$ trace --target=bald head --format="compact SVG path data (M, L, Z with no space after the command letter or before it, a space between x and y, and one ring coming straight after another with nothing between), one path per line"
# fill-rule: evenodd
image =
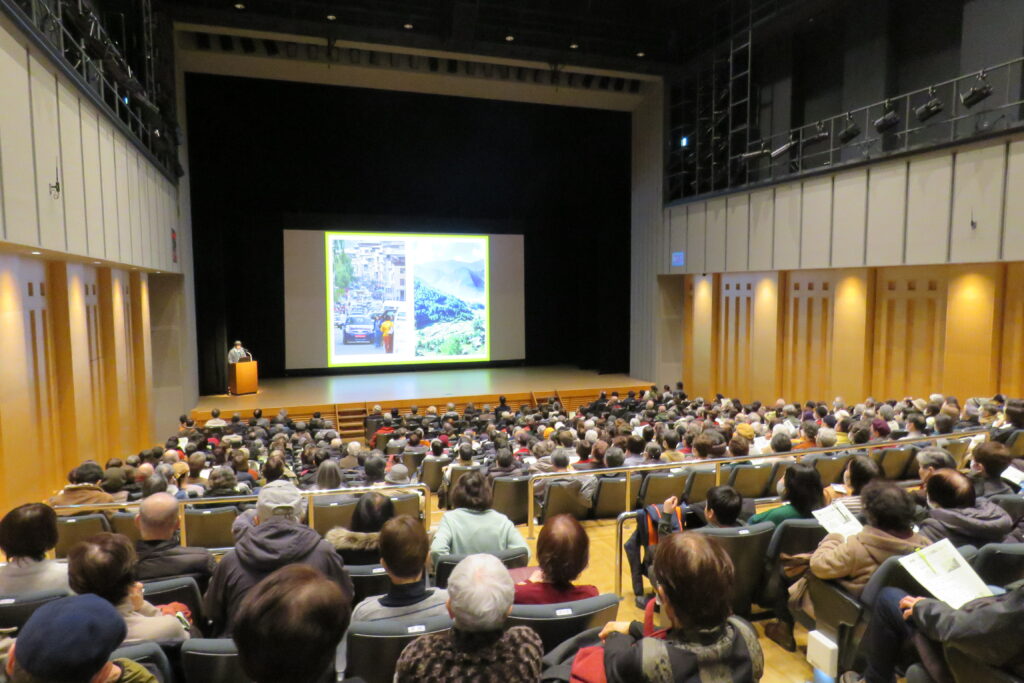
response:
M136 520L143 540L169 540L173 535L178 523L178 505L176 499L169 494L161 492L150 495L143 500Z

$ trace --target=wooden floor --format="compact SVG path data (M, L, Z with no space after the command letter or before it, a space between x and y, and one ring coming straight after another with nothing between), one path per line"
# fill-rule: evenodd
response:
M195 409L201 411L218 408L223 411L248 410L263 406L278 406L336 404L351 402L381 402L423 397L436 398L578 389L597 389L630 385L650 385L649 381L622 374L602 374L569 366L464 369L282 378L260 380L260 393L244 396L212 395L200 397Z
M590 539L590 564L579 579L579 583L595 585L602 594L615 592L615 577L614 558L617 551L615 547L615 520L591 520L582 522ZM765 673L761 683L804 683L813 679L812 670L806 661L806 631L801 627L797 627L796 636L799 647L796 653L787 652L763 636L763 624L768 622L760 621L755 624L765 656ZM622 581L624 596L619 606L618 620L643 620L643 612L634 606L634 595L631 590L628 564L623 556L623 572ZM523 525L518 528L530 545L532 556L536 557L536 540L528 539L527 527ZM435 495L432 510L433 529L438 524L443 510L437 510ZM632 523L627 521L624 534L627 538L632 531Z

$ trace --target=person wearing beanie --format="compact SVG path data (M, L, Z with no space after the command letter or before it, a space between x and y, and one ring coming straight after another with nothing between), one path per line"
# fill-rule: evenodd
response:
M38 608L20 630L8 656L6 672L12 681L89 681L93 683L156 683L158 679L139 663L126 659L108 661L110 656L124 641L126 633L125 621L109 602L95 595L87 594L68 597L47 603Z

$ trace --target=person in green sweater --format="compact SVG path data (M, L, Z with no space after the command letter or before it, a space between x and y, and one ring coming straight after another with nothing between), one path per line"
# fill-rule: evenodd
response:
M529 549L527 544L513 523L503 514L491 508L493 499L490 479L475 469L461 476L449 494L452 509L443 515L430 547L432 563L436 567L438 557L445 555L464 555L495 552L515 548Z

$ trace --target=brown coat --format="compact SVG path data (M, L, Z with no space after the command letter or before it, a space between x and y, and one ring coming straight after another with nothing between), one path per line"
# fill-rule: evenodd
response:
M859 598L874 571L890 556L903 556L930 544L930 540L916 533L904 539L867 525L861 532L846 539L840 534L830 534L823 539L810 559L810 571L820 579L836 579L844 589L854 596Z
M73 484L67 486L60 492L49 499L48 503L52 506L95 504L115 502L113 497L98 486L93 484ZM86 514L90 510L58 510L57 514L61 516L68 516Z

